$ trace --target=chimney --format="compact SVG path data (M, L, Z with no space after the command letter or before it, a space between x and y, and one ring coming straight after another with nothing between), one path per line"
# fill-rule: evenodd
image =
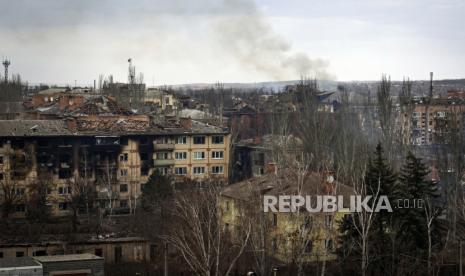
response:
M429 98L432 99L433 97L433 72L430 72L430 85Z
M179 123L180 121L181 126L186 129L192 129L192 120L189 116L188 118L180 118Z

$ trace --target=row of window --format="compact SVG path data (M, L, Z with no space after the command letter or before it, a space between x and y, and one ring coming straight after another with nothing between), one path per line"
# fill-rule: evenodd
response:
M206 158L206 153L203 151L196 151L198 152L193 152L193 159L197 160L201 160ZM212 151L211 154L211 158L214 159L223 159L224 157L224 151ZM187 158L187 152L175 152L175 159L178 160L186 160ZM159 157L157 153L157 160L158 159L164 159L162 158L158 158Z
M206 136L200 135L195 135L197 136L193 136L193 144L205 144L206 142ZM222 135L216 135L211 137L211 143L214 144L223 144L224 142L224 136ZM175 144L187 144L187 136L179 136L174 139ZM161 144L170 144L171 142L169 137L160 137L155 140L156 143Z
M224 172L224 167L222 166L212 166L211 169L211 173L214 174L223 174ZM187 167L176 167L174 168L176 176L177 175L186 175L187 173ZM201 166L197 167L193 167L193 174L203 174L206 172L206 168Z

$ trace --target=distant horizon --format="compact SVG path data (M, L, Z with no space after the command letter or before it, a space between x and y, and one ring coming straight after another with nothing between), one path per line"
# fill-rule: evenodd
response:
M172 86L188 86L203 85L201 86L209 85L213 86L218 83L229 85L227 84L248 85L258 84L275 83L297 82L301 79L291 79L287 80L272 81L274 80L267 81L245 82L199 82L185 83L163 84L153 85L147 82L144 82L147 88L155 87ZM375 83L381 81L381 75L379 79L368 80L370 79L362 80L317 80L317 82L336 83L348 83L352 82L371 83ZM26 80L22 78L22 81L27 82L31 86L37 86L42 85L62 87L75 87L73 83L59 83L47 82L33 83ZM444 81L457 81L464 80L465 82L465 77L461 78L450 78L434 79L433 77L433 82ZM76 82L76 88L93 88L93 81L87 84L83 83ZM409 79L410 81L415 82L421 82L430 81L429 77L428 79ZM404 79L391 79L391 82L402 82ZM125 81L115 80L115 83L128 83Z

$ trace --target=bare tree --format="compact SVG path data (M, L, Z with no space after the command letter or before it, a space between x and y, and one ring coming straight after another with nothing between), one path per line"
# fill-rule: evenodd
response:
M181 192L177 192L175 199L175 205L173 221L176 224L172 226L169 234L162 237L177 249L190 269L196 274L208 276L213 275L229 275L238 259L244 251L249 239L251 226L246 226L247 231L245 236L240 243L228 243L228 236L220 226L218 209L220 209L218 204L219 188L217 187L209 186L209 188L195 191Z

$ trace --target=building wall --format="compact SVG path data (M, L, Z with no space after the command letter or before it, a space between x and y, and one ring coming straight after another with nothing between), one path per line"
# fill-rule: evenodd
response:
M42 263L43 267L43 276L66 275L68 274L73 275L105 276L104 269L104 261L101 259L96 259L94 260L80 260L76 261L44 262Z
M24 204L26 203L30 185L34 184L42 173L53 186L48 195L51 206L52 216L66 216L70 214L68 203L72 195L66 190L71 186L70 182L73 177L86 178L95 184L100 201L105 202L107 209L111 201L112 208L134 208L141 193L141 185L147 182L149 176L156 168L167 167L166 173L174 175L177 167L186 167L186 175L175 175L180 179L185 178L201 180L209 176L214 176L226 181L229 174L229 163L230 135L217 134L223 138L223 143L219 144L212 143L212 135L205 135L205 144L198 145L193 142L194 134L186 134L186 144L174 144L179 136L148 136L136 135L124 137L97 138L93 137L50 137L40 138L36 137L4 139L0 146L0 177L1 184L9 183L22 194L16 198L16 203L18 211L11 214L12 217L25 217ZM12 180L13 171L19 167L12 165L13 156L24 156L28 157L24 165L24 178ZM157 150L157 139L165 137L169 149ZM166 152L170 158L160 165L156 155L162 152ZM174 160L175 152L186 152L187 160ZM114 139L119 141L115 145L111 140L107 146L104 140L101 145L96 145L97 139ZM211 156L213 151L223 151L223 158L215 159ZM205 158L201 160L194 159L194 152L204 152ZM203 174L194 174L194 167L201 167L205 170ZM222 167L222 172L217 174L212 173L212 167ZM111 195L108 191L108 179L111 180ZM15 147L20 142L24 142L23 146Z
M43 269L41 268L23 268L19 267L19 268L4 270L0 268L0 276L43 276Z
M342 210L334 213L316 213L311 215L311 223L308 229L308 240L311 240L312 245L310 251L303 254L304 262L323 261L328 261L337 259L336 250L339 238L338 223L344 216L350 214L347 210ZM305 216L292 213L271 213L263 213L268 226L266 235L267 249L269 254L281 261L288 261L290 256L294 256L296 253L291 250L296 250L295 246L289 238L299 230L305 222ZM256 212L249 213L240 208L246 208L250 211L250 206L245 204L240 200L224 196L220 196L220 220L224 229L226 229L235 237L238 235L237 231L241 226L242 216L249 214L256 215L262 215L262 209L257 207ZM326 247L329 243L333 244L331 248ZM258 200L257 204L263 203Z
M186 136L186 143L182 144L178 143L178 139L185 136L181 135L167 137L166 144L173 144L172 148L169 150L164 149L156 150L155 149L154 156L155 163L159 160L157 155L161 153L166 153L168 157L166 163L169 170L171 172L179 177L184 177L200 181L208 177L217 177L227 181L229 173L229 165L230 155L229 151L230 147L230 135L217 134L219 135L196 135ZM194 144L194 138L195 137L205 137L205 144ZM223 137L223 143L217 144L212 142L214 136L218 136ZM223 152L223 158L215 158L212 156L212 152ZM213 167L222 167L222 173L213 173ZM186 159L176 159L176 153L181 154L185 153ZM204 158L199 160L195 158L196 153L200 153L203 152ZM204 173L195 173L195 167L204 168ZM179 168L185 168L186 173L185 175L179 174ZM163 165L157 166L158 167L163 167Z
M115 256L115 248L120 247L122 251L121 263L140 262L150 262L150 245L148 241L141 240L126 242L121 241L107 242L103 241L100 243L96 242L88 243L80 243L72 244L58 243L46 245L35 245L31 244L25 245L0 245L0 252L2 252L4 258L14 258L17 256L17 252L22 252L23 256L33 257L39 255L55 255L88 253L96 255L102 253L101 256L105 259L105 263L110 264L116 263Z

